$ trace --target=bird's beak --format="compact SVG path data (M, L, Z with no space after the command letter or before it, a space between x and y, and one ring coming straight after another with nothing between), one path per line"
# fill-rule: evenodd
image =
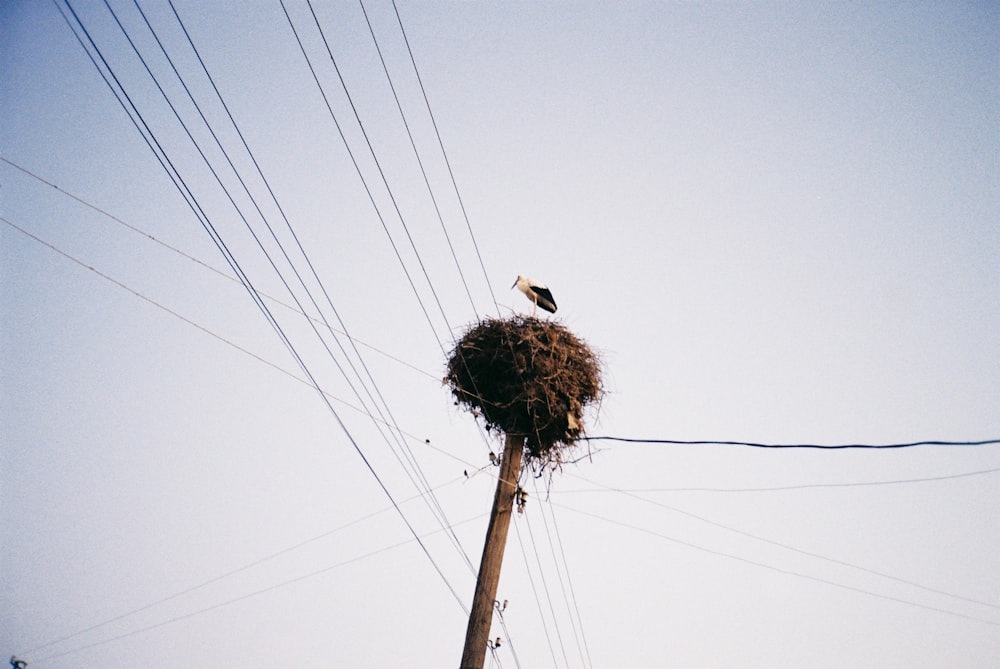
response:
M510 288L511 289L513 289L517 284L517 280L515 280L515 281Z

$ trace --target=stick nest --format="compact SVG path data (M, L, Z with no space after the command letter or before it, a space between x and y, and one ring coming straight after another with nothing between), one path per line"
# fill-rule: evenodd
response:
M472 326L457 343L448 360L446 380L456 401L483 419L488 430L498 433L525 435L527 456L543 465L562 463L561 450L572 445L583 433L582 411L587 405L600 399L603 393L600 360L587 345L559 323L526 316L515 316L508 319L487 319Z

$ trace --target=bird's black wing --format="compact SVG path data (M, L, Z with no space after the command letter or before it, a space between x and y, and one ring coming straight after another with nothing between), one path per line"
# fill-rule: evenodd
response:
M537 297L537 303L539 307L551 313L555 313L557 307L551 292L545 287L531 286L531 290Z

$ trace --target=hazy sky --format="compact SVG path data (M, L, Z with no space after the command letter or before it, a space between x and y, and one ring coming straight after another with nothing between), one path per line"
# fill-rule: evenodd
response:
M195 2L108 2L83 1L25 2L0 3L0 655L19 654L34 669L89 667L457 667L497 471L487 455L501 446L455 406L441 380L453 340L480 317L531 309L511 284L519 272L547 282L559 304L558 319L602 353L608 395L586 424L590 434L661 439L837 444L1000 439L1000 11L994 3L399 3L399 13L469 222L463 214L391 3L364 3L405 118L405 126L359 3L303 2ZM532 494L525 515L514 517L498 597L509 604L492 631L503 643L487 667L996 667L1000 657L1000 446L928 446L888 450L769 450L723 445L675 446L594 441L588 459L522 482ZM196 215L102 78L88 51L133 104L201 213ZM209 231L228 249L329 401L325 403L246 290L236 280ZM137 6L172 59L169 65Z

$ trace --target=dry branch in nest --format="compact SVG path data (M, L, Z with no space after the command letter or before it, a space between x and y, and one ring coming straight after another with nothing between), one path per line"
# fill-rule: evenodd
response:
M449 357L446 380L457 402L466 406L482 418L490 431L525 435L527 456L538 465L562 463L561 450L572 445L583 432L582 412L585 406L600 399L603 393L599 359L589 347L560 323L526 316L515 316L508 319L487 319L472 326L458 342Z

